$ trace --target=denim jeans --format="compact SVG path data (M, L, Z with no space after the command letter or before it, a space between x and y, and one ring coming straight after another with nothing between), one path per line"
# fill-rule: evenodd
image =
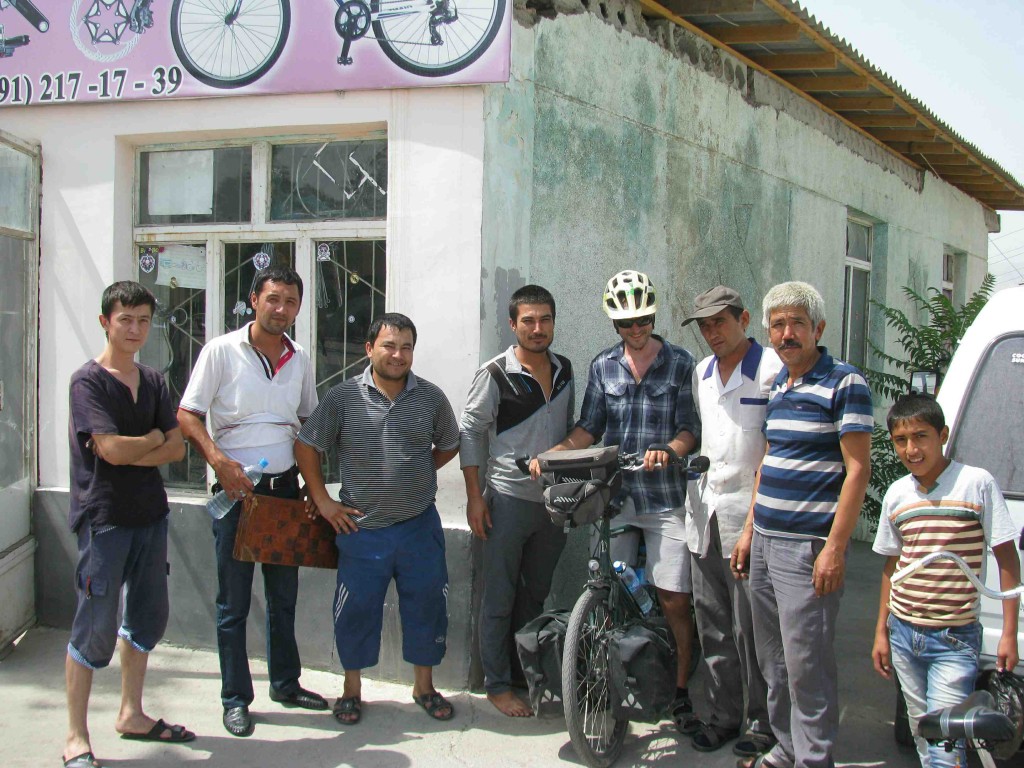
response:
M924 714L959 703L974 690L981 643L981 625L976 622L965 626L927 628L908 623L890 614L887 620L890 642L891 661L903 691L919 757L924 768L952 768L958 764L966 767L967 761L962 746L948 753L943 746L931 746L917 734L919 720Z
M224 709L251 705L254 695L246 645L246 624L250 608L255 563L235 560L232 553L242 505L237 503L223 519L213 521L218 581L216 605L217 639L222 681L221 697ZM295 613L298 588L298 567L262 563L266 608L266 629L268 670L272 689L286 696L298 689L301 664L294 631ZM272 490L260 484L256 491L263 495L293 498L298 496L297 480Z

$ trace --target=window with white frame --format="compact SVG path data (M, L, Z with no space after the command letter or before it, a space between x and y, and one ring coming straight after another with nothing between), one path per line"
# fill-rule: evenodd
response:
M958 272L965 255L948 248L943 253L941 289L943 295L952 303L961 303L965 300L959 295Z
M365 335L373 319L384 312L386 279L387 141L382 132L360 137L305 136L204 144L143 147L137 152L134 231L140 281L156 294L158 307L150 339L139 359L163 372L177 406L205 340L243 326L253 318L249 298L257 270L277 264L292 266L304 279L303 307L290 334L311 353L320 395L343 379L360 373L368 363L364 347ZM190 447L184 460L165 468L165 482L172 487L204 489L208 473L203 458Z
M870 222L850 217L847 222L846 251L844 273L844 307L843 314L842 359L861 369L867 365L868 337L868 318L870 303L870 287L873 245L873 228Z

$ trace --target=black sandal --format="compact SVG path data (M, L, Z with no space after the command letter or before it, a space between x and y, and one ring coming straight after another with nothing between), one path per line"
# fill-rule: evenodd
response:
M361 716L361 701L360 697L356 696L355 697L339 698L335 701L332 711L334 718L340 723L344 725L353 725L359 723Z
M773 734L754 731L750 731L741 738L733 747L733 753L741 757L754 757L768 752L774 747L777 742Z
M745 757L736 762L737 768L776 768L775 764L769 761L766 753L755 756Z
M693 709L692 702L689 696L680 696L673 701L671 708L671 715L679 732L684 735L691 736L696 733L701 724Z
M434 691L419 696L415 695L413 697L414 701L425 710L430 717L436 720L445 721L452 719L454 715L454 708L438 691ZM440 712L445 709L449 710L445 715Z
M727 742L739 737L739 728L725 728L713 724L700 722L698 726L698 730L694 735L691 743L694 749L701 752L712 752L722 747Z

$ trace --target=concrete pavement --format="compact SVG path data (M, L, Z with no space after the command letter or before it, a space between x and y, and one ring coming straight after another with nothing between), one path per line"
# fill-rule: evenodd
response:
M434 723L412 702L409 686L368 680L364 681L364 716L359 725L342 727L329 714L282 708L268 700L266 668L260 661L252 663L258 696L252 708L257 724L255 735L245 740L229 736L220 723L218 663L214 653L161 645L152 657L145 691L148 714L188 726L199 738L188 745L157 745L119 740L112 729L120 693L117 661L95 675L90 721L95 754L111 768L158 767L195 763L217 768L295 766L318 768L369 766L374 768L580 765L567 736L559 704L544 710L539 718L515 720L499 715L481 694L445 691L457 709L454 721ZM881 561L864 543L854 543L837 643L840 671L841 732L837 755L840 765L913 767L918 764L912 751L899 748L892 739L893 687L874 673L869 660ZM0 665L0 686L4 704L0 721L0 762L7 768L58 766L66 727L63 670L67 632L39 627L28 632ZM632 724L619 766L701 766L731 768L736 760L728 746L710 755L698 753L668 725ZM332 700L342 691L338 672L306 670L302 682ZM693 685L699 711L702 707L700 678Z

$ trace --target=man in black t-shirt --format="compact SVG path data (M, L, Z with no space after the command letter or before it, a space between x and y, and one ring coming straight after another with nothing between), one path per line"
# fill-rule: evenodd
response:
M149 653L163 636L168 616L167 573L167 499L158 467L184 457L184 444L165 382L158 371L135 363L134 358L147 339L156 303L152 294L137 282L125 281L111 284L103 293L100 321L108 339L104 352L78 369L71 378L69 433L71 479L70 528L78 537L79 557L76 572L77 607L67 651L66 673L69 728L62 759L68 768L92 768L99 765L92 753L87 724L88 704L94 670L107 666L119 644L122 676L122 700L114 728L126 739L172 742L190 741L196 737L184 727L149 718L142 709L142 689ZM120 628L117 619L122 585L126 587Z

